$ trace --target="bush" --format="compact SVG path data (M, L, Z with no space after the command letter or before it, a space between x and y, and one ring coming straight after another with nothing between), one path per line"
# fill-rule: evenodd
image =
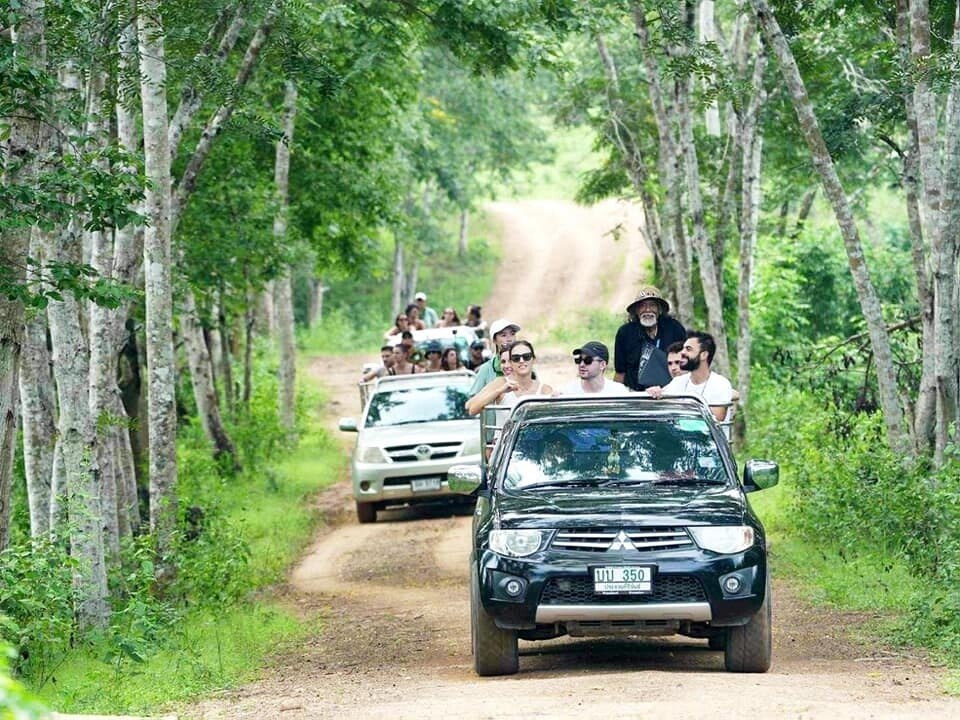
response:
M47 680L71 647L75 631L74 612L76 599L72 577L76 564L64 547L50 541L37 539L7 548L0 553L0 639L14 648L15 654L13 669L16 673L29 677L41 684Z
M908 611L909 636L941 648L960 660L960 602L955 591L960 579L960 465L954 457L936 473L925 460L909 463L889 450L880 413L849 414L807 392L757 376L752 390L749 429L751 454L773 457L781 463L783 482L791 485L784 518L789 530L802 536L819 551L836 551L840 557L852 559L861 554L879 555L906 565L911 575L919 580L916 602Z

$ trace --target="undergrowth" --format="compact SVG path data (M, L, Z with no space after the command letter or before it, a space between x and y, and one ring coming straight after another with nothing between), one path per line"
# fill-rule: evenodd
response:
M878 611L884 619L876 629L892 642L925 647L954 669L960 668L960 542L960 463L954 449L944 467L934 470L928 461L908 462L888 449L880 413L852 414L792 385L772 382L761 377L755 378L750 409L749 456L776 459L781 465L781 486L752 497L773 539L773 558L780 568L804 582L814 599L847 608Z
M298 394L298 445L288 442L277 415L275 363L267 356L259 357L249 407L228 418L227 426L237 446L242 468L238 473L230 463L217 462L199 425L187 423L178 433L178 494L182 513L176 546L177 572L170 583L157 587L153 537L146 533L124 543L121 563L109 578L112 604L111 624L103 630L81 634L76 625L71 561L64 546L50 541L19 543L0 554L0 635L15 648L13 670L42 701L62 712L146 712L162 704L181 700L249 679L269 653L315 629L300 625L283 605L271 599L270 587L280 583L309 540L319 520L309 498L339 477L343 457L312 411L322 403L316 391L301 384Z

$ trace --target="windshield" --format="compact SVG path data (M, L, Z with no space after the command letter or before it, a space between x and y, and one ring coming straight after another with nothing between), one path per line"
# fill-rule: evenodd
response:
M541 486L560 486L621 487L627 485L691 484L726 484L727 476L719 450L706 421L701 418L681 418L535 424L522 427L509 459L504 485L508 489L520 489Z
M469 418L464 406L468 396L468 385L455 385L399 388L375 393L371 400L365 423L365 427L391 426L415 423L445 421Z

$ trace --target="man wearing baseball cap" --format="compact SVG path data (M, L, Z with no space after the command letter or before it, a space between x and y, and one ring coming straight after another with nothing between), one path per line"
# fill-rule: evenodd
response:
M636 298L626 309L630 320L618 329L615 340L614 356L615 380L623 383L632 390L640 391L652 386L662 386L670 381L666 360L666 348L676 341L686 340L686 331L680 323L669 315L670 307L657 288L651 285L640 287Z
M488 383L497 377L503 375L499 354L501 349L512 344L516 338L516 333L521 329L519 325L505 318L500 318L492 323L489 328L494 347L492 357L476 369L476 376L469 393L470 397L474 396Z
M488 359L485 356L486 344L483 340L478 338L470 344L469 352L469 356L467 360L464 364L466 368L475 371Z
M438 313L432 308L426 305L427 297L425 293L421 292L417 292L414 297L414 301L420 311L421 318L427 328L431 328L435 327L439 321Z
M629 393L628 387L619 382L606 379L604 374L609 361L609 352L606 345L598 341L590 341L573 350L573 359L576 364L579 378L559 388L558 395L620 395Z

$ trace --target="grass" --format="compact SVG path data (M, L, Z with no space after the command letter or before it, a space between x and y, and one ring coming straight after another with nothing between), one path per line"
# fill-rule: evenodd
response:
M282 581L313 535L321 520L309 498L341 477L343 461L341 451L320 425L320 417L313 413L299 446L283 458L277 458L270 477L247 478L224 484L221 507L230 523L240 528L251 550L250 563L255 590L244 602L215 611L196 609L189 611L168 638L139 664L122 655L120 660L106 661L104 647L81 648L69 655L56 674L56 682L34 691L42 702L63 712L144 713L253 679L272 654L317 631L316 623L303 624L271 592L271 586ZM319 402L311 402L310 407L321 407Z

